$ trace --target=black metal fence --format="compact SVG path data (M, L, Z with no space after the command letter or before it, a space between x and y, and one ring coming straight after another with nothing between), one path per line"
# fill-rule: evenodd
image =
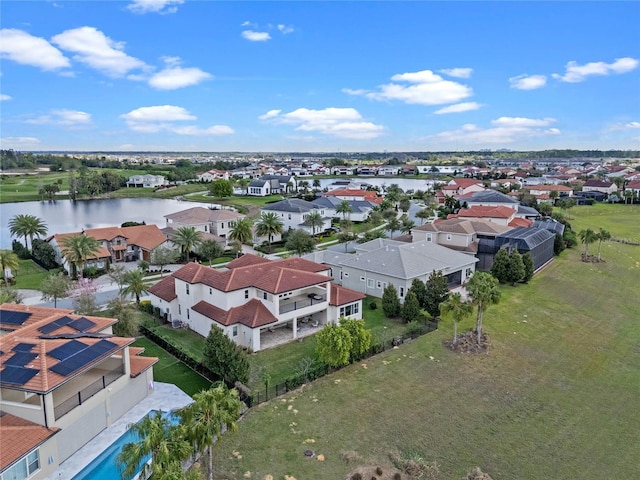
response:
M56 420L67 414L76 407L81 405L100 391L104 389L119 378L124 374L124 366L119 366L119 367L106 373L89 385L54 407L54 415Z

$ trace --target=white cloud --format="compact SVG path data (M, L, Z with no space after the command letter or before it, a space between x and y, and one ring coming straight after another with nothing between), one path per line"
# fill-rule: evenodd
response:
M472 68L453 68L451 69L443 69L439 70L439 72L452 77L459 78L470 78L471 74L472 74L473 70Z
M216 125L210 127L204 128L200 128L193 126L175 127L170 130L179 135L202 136L214 136L227 135L235 133L233 129L227 126L223 125Z
M151 13L171 14L177 12L177 5L183 4L184 0L132 0L132 3L127 6L127 9L134 13L140 14Z
M285 35L294 32L294 28L283 24L278 24L277 27L280 32Z
M521 117L499 117L498 119L492 120L492 124L499 126L510 127L541 127L550 125L556 121L554 118L534 119L527 118Z
M113 41L102 32L93 27L84 26L66 31L53 37L52 41L62 49L76 53L72 58L111 77L122 77L132 70L147 69L147 65L139 59L127 55L124 51L125 43Z
M455 104L439 109L433 113L438 114L459 113L469 111L476 110L482 107L483 105L476 102L465 102L461 103Z
M179 66L180 59L177 57L165 57L165 61L169 66L151 77L148 82L151 87L161 90L172 90L190 86L196 85L212 77L212 75L197 68L183 68Z
M8 59L24 65L34 66L46 71L60 69L70 67L70 60L64 56L62 52L53 46L46 40L42 38L33 36L26 32L16 29L2 29L0 32L0 57L4 59Z
M392 83L379 86L379 91L374 91L343 89L344 92L354 95L363 95L368 98L381 101L390 100L398 100L408 104L433 105L438 105L458 102L463 99L472 96L473 92L470 87L453 81L447 80L429 70L399 74L390 77L393 82L405 82L410 84Z
M23 148L33 146L37 146L41 143L39 139L35 137L2 137L2 144L7 148L14 148L18 147Z
M625 124L625 127L635 129L640 128L640 122L636 121L632 121Z
M557 79L564 82L575 83L581 82L591 75L605 75L627 73L637 68L640 63L637 59L627 57L616 59L613 63L597 62L591 62L584 65L579 65L574 60L567 63L564 74L552 74L553 78Z
M339 138L350 139L372 139L383 135L384 127L363 120L359 112L352 108L335 108L331 107L321 110L314 110L303 108L284 114L279 110L272 110L258 118L277 124L295 126L295 131L310 132L316 132Z
M258 117L261 120L267 120L271 118L277 117L281 112L281 110L271 110L266 113Z
M531 90L541 88L545 86L547 78L545 75L530 75L525 74L509 78L511 88L523 90Z
M241 35L244 39L251 41L258 42L262 42L270 40L272 38L268 32L258 32L250 30L244 30Z
M0 94L0 101L8 101L12 99L12 97L6 94Z
M47 115L43 115L32 119L26 120L26 123L35 124L44 124L66 126L76 127L81 126L86 126L92 123L91 114L84 112L65 109L56 109L58 110L53 110Z
M198 118L182 107L171 105L163 105L161 106L141 107L125 114L120 115L126 122L130 129L142 133L154 133L166 131L181 135L202 136L213 136L233 134L235 132L230 127L222 125L217 125L205 128L201 128L193 125L179 126L174 122L192 121Z
M491 122L495 126L490 128L481 128L474 124L466 124L458 129L438 133L429 138L442 142L447 142L471 145L478 147L489 144L508 144L536 137L551 136L559 135L561 133L559 129L555 128L543 128L548 126L556 120L552 118L538 119L531 119L520 117L501 117Z
M351 95L364 95L369 92L368 91L364 89L355 89L343 88L341 91L344 93Z

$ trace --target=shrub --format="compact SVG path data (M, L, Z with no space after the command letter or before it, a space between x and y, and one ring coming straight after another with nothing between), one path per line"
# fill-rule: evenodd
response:
M386 317L395 317L399 315L401 307L398 297L397 291L393 285L388 285L384 290L382 300L382 307Z
M31 255L28 249L24 247L24 245L16 240L13 240L12 245L12 251L21 259L30 259Z
M376 310L377 308L377 303L376 301L372 301L369 306L370 309L372 310Z
M83 269L83 277L85 278L89 278L93 279L105 274L107 270L91 266L90 266Z

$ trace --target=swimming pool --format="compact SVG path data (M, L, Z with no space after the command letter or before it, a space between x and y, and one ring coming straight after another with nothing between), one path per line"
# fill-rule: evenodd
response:
M116 458L125 444L137 441L138 436L129 429L128 430L115 441L79 473L74 476L72 480L116 480L120 479L120 474L116 462ZM167 416L171 417L171 423L177 422L177 418L172 412L163 412L163 416ZM154 415L159 411L155 410L151 410L145 417L150 415ZM147 461L151 458L148 457L143 460Z

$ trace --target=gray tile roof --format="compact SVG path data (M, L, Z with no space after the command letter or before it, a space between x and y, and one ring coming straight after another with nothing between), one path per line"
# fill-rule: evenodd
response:
M363 213L369 211L377 205L369 201L357 200L347 200L349 203L353 212L361 212ZM335 197L324 197L324 196L312 201L314 202L311 202L324 208L336 208L343 201L339 198Z
M319 209L321 207L310 202L301 199L293 198L291 199L287 199L274 203L265 205L261 210L274 211L281 211L299 213L304 213Z
M469 204L472 203L495 203L512 204L516 204L519 202L517 200L507 195L502 193L495 190L484 190L486 191L475 192L468 198L463 199Z
M403 279L408 280L422 276L426 276L435 270L439 270L446 274L473 264L478 261L475 257L429 242L404 243L385 239L377 239L359 246L370 250L350 256L342 261L342 265ZM376 243L383 245L379 248L374 248Z

